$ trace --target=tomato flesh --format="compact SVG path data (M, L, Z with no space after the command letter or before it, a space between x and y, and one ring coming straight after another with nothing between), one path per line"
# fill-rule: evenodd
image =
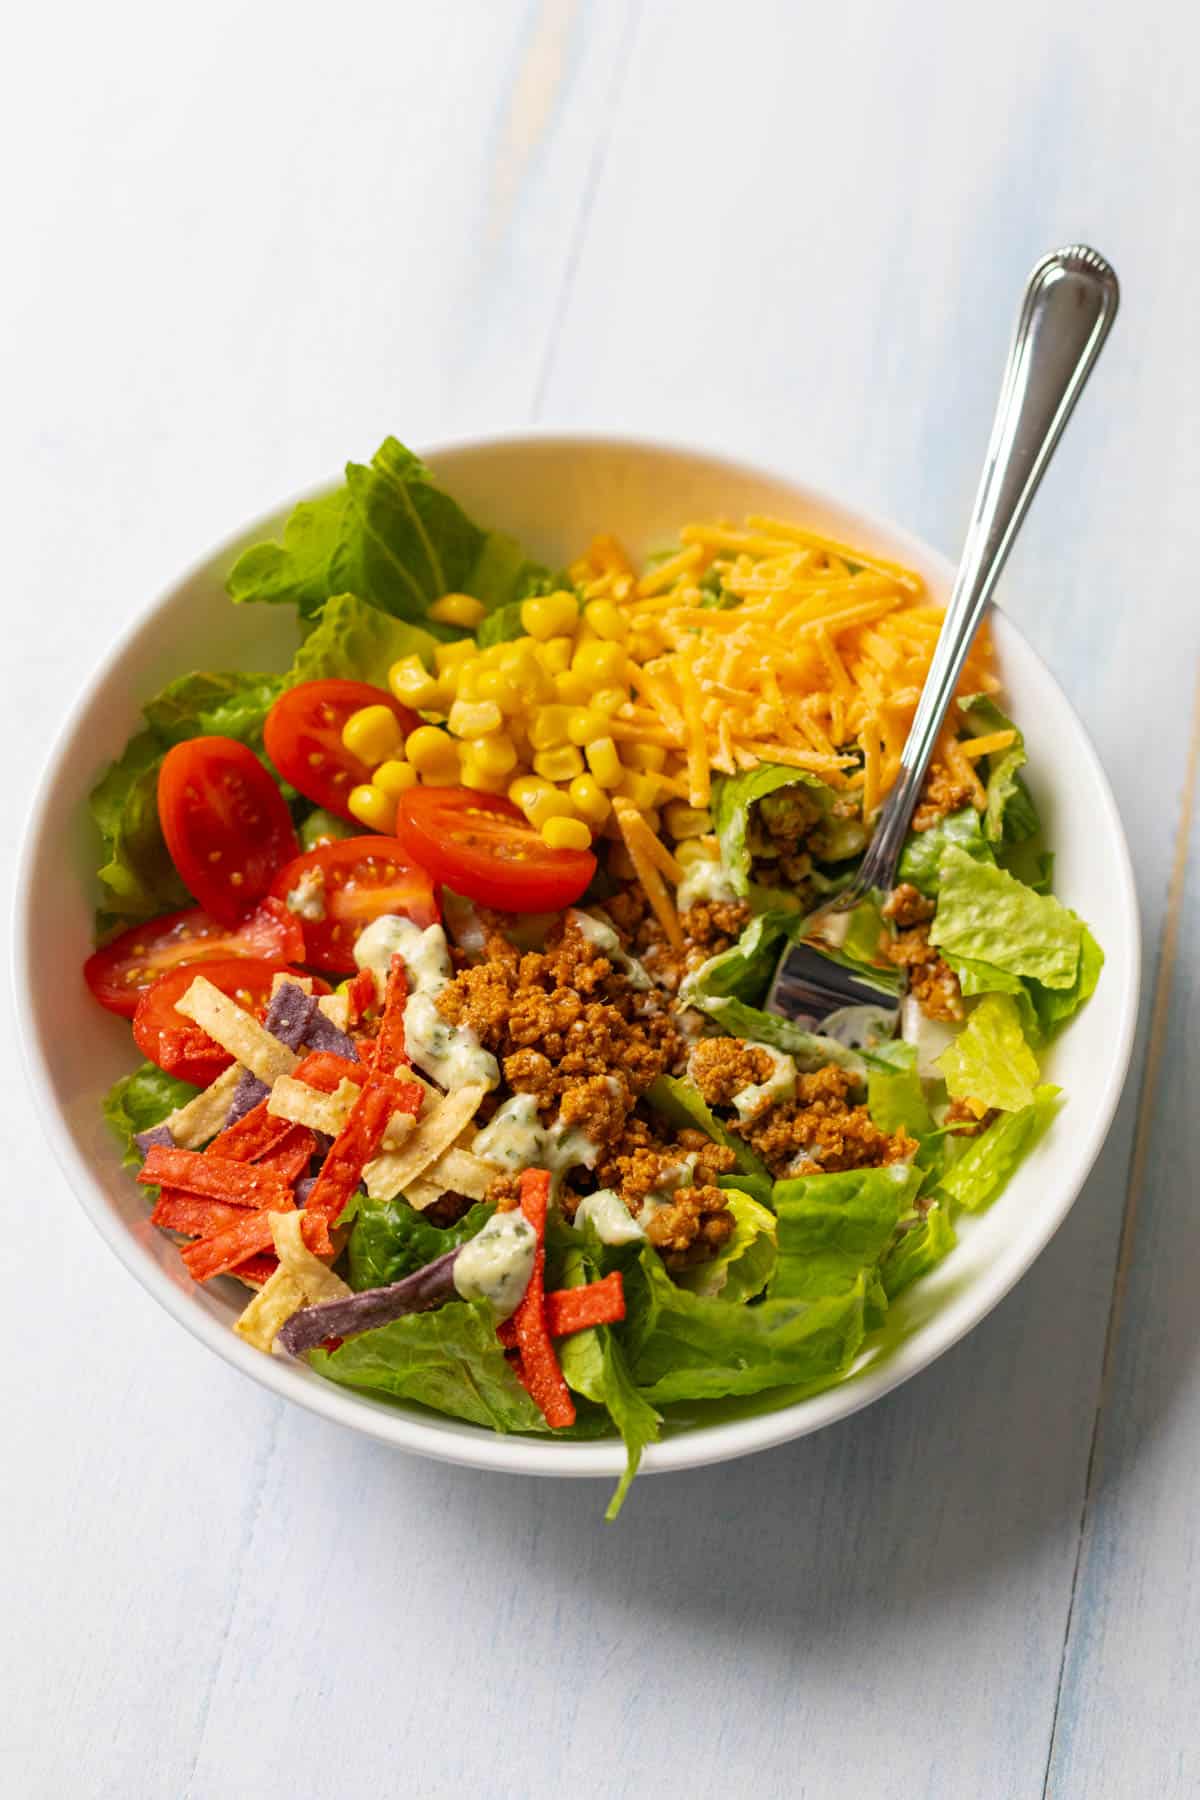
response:
M270 710L263 730L266 752L284 779L317 805L355 823L346 803L353 787L370 782L372 768L343 746L341 732L350 715L368 706L383 705L391 711L405 737L421 723L419 716L395 701L388 691L356 681L332 679L303 683L286 691Z
M414 787L400 797L395 833L410 858L429 870L434 879L466 897L499 910L519 913L557 910L579 900L594 876L597 860L591 851L550 849L516 806L507 800L461 787Z
M274 896L285 903L293 895L305 938L305 962L338 973L355 971L354 946L365 927L384 914L404 915L422 928L439 921L440 915L433 884L426 869L415 864L395 838L362 836L325 844L295 859L278 872L273 887ZM305 917L308 910L321 915Z
M83 975L96 1001L113 1012L132 1019L141 996L165 973L179 967L240 958L254 959L278 967L304 960L304 939L299 923L281 902L268 897L233 931L199 907L165 915L129 929L89 957L84 965Z
M234 739L213 736L191 739L173 747L163 761L158 780L158 814L169 853L184 883L206 911L223 924L235 925L269 889L276 870L297 853L298 844L287 805L279 786L254 752Z
M199 973L255 1017L261 1018L269 1003L273 979L280 971L276 965L245 958L175 968L159 978L140 998L133 1019L133 1037L142 1053L161 1068L184 1081L205 1087L235 1060L191 1020L177 1010L176 1004Z

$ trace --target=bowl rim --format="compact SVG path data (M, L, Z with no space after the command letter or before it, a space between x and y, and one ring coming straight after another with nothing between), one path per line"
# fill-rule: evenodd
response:
M49 1065L33 1030L31 932L34 881L50 794L91 697L116 670L143 629L174 594L292 506L329 490L329 481L300 492L224 538L137 610L78 691L53 739L27 811L15 872L10 972L22 1059L38 1116L58 1163L86 1216L123 1266L193 1337L278 1396L375 1440L461 1466L551 1477L616 1477L624 1470L625 1450L619 1439L562 1442L495 1433L459 1420L431 1422L361 1400L368 1398L255 1351L168 1277L112 1210L106 1192L76 1144L56 1100ZM1088 1136L1075 1147L1072 1173L1029 1231L1011 1240L956 1301L949 1302L881 1362L808 1397L760 1414L689 1428L644 1450L641 1472L659 1473L726 1461L789 1442L858 1412L928 1367L985 1318L1037 1259L1074 1204L1106 1141L1128 1073L1137 1026L1141 972L1141 924L1130 854L1113 792L1090 735L1056 678L1008 614L1003 627L1033 660L1072 720L1099 792L1116 858L1112 874L1130 953L1122 968L1108 962L1110 977L1122 976L1114 1054ZM847 503L789 470L656 435L546 425L511 431L497 430L446 439L418 452L436 469L439 458L535 447L649 454L725 468L732 478L788 485L813 504L836 512L952 578L954 567L940 551L885 517Z

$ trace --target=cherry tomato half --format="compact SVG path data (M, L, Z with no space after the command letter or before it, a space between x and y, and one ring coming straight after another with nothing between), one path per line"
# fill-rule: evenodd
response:
M392 713L405 736L420 724L419 716L395 701L388 691L350 680L332 679L302 683L284 693L269 711L263 732L266 752L282 777L319 806L357 824L347 807L347 798L353 787L370 782L371 768L343 746L341 732L349 716L365 707L384 704Z
M304 941L299 922L280 901L268 897L232 931L200 908L165 915L129 929L87 959L82 973L96 1001L113 1012L132 1019L141 996L165 973L178 967L237 958L256 959L277 968L304 960Z
M297 854L298 845L287 804L274 778L250 749L232 738L214 736L195 738L174 746L165 756L158 779L158 814L169 853L183 881L202 906L222 924L235 925L270 888L276 869Z
M404 915L423 928L438 921L440 916L432 880L423 867L415 866L396 839L377 836L357 836L322 846L297 858L279 871L272 890L276 898L286 902L288 894L298 889L305 898L300 904L322 916L310 918L300 913L306 945L305 962L338 973L356 969L353 951L359 935L373 920L385 914Z
M414 788L400 796L395 833L408 856L428 870L434 879L464 896L500 910L524 913L556 910L575 902L590 884L597 862L591 851L551 849L512 802L463 788L430 786Z
M244 958L176 968L159 978L140 998L133 1020L133 1038L144 1055L166 1071L197 1086L206 1086L235 1060L191 1020L176 1010L176 1004L199 973L255 1017L262 1018L269 1003L273 979L280 971L278 965Z

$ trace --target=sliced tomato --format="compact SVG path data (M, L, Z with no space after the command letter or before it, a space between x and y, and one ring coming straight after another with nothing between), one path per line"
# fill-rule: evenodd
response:
M191 739L173 747L165 756L158 779L158 816L170 855L183 881L204 908L223 924L236 924L270 888L275 871L298 852L298 843L287 804L277 783L253 751L232 738L214 736Z
M272 707L263 729L266 752L284 779L319 806L355 823L346 801L353 787L370 782L372 768L342 745L342 728L352 714L368 706L384 705L392 712L405 736L421 723L418 715L396 702L388 691L352 680L332 679L303 683L286 691Z
M140 998L133 1020L133 1037L142 1053L161 1068L187 1082L205 1087L235 1060L191 1020L178 1012L176 1005L198 972L251 1014L261 1019L269 1002L273 978L279 972L278 965L250 959L238 958L205 964L201 971L192 966L177 967L159 978Z
M461 787L414 787L400 797L395 833L410 858L429 870L434 879L466 897L499 910L522 913L558 910L576 901L588 887L596 868L596 857L588 850L552 850L512 802Z
M305 961L311 965L339 973L355 970L354 946L365 927L384 914L404 915L423 928L440 920L433 882L424 868L413 864L395 838L362 836L327 844L299 857L278 872L272 892L283 902L297 888L312 897L311 911L321 910L321 918L301 916L306 946Z
M248 957L277 967L304 961L304 940L299 922L281 901L268 897L233 930L199 908L176 912L130 928L86 960L82 973L93 995L107 1009L132 1019L141 997L162 975L177 967Z

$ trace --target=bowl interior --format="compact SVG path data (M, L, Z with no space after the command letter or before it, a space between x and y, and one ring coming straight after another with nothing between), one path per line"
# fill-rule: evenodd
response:
M279 529L286 507L225 546L172 589L120 641L73 713L50 756L24 846L14 938L14 977L31 1078L48 1135L84 1208L123 1262L189 1329L251 1375L315 1410L393 1443L452 1460L531 1473L616 1475L624 1463L620 1443L577 1444L501 1438L476 1427L351 1393L244 1345L228 1328L246 1293L230 1282L197 1289L185 1274L174 1246L147 1223L146 1208L100 1115L102 1095L137 1060L126 1025L94 1006L77 972L89 948L97 850L84 805L91 785L137 727L139 703L169 679L193 668L285 669L297 640L290 609L230 606L222 578L242 545ZM981 1218L963 1220L955 1253L895 1307L885 1343L870 1347L849 1381L806 1399L783 1393L673 1417L645 1468L681 1467L745 1453L802 1434L864 1405L931 1361L988 1311L1027 1267L1062 1220L1102 1144L1124 1080L1137 1006L1138 923L1127 849L1109 787L1082 727L1054 680L1010 621L998 612L993 626L1009 704L1028 740L1034 789L1056 857L1056 892L1088 920L1108 955L1095 998L1050 1052L1046 1075L1067 1090L1068 1106L1001 1197ZM658 445L547 436L453 445L429 456L439 479L477 520L512 532L551 564L570 560L596 531L613 531L639 553L661 547L688 518L777 512L919 568L936 598L947 598L952 572L945 559L893 527L868 519L786 479L715 457Z

